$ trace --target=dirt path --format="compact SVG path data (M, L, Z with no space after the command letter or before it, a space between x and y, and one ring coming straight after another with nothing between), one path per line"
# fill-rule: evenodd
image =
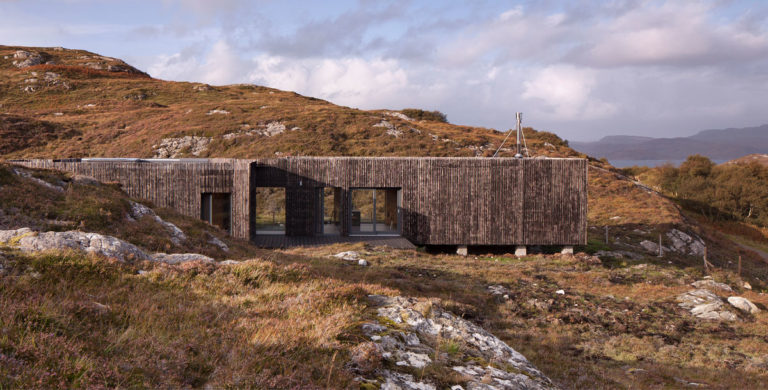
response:
M768 252L763 251L741 243L734 241L733 241L735 244L742 248L756 253L762 257L764 261L768 262Z

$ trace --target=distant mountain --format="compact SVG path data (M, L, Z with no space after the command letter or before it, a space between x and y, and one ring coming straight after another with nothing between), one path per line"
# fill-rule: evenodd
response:
M743 128L733 128L714 130L705 130L688 137L666 138L657 138L634 136L607 136L596 142L570 142L570 146L579 151L595 157L611 160L681 160L692 154L699 154L707 156L713 159L728 160L751 154L760 154L768 152L768 124L762 126Z

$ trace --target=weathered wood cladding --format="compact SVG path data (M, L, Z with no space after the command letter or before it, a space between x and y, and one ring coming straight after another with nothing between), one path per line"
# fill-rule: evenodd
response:
M402 190L402 235L415 243L423 245L577 245L586 243L587 189L587 162L581 159L380 158L328 157L293 157L295 158L255 159L252 180L253 187L286 187L286 235L312 235L315 220L323 216L315 216L316 187L334 187L339 189L342 197L341 231L344 236L350 232L350 190L356 188L398 188Z
M334 187L340 196L340 229L342 235L349 235L351 225L351 190L357 188L396 188L401 190L402 236L419 245L585 245L587 238L587 162L583 159L444 158L289 157L251 160L218 159L202 160L30 160L15 162L29 167L55 169L91 176L102 181L119 182L130 196L149 200L157 206L172 208L188 216L200 217L201 192L227 192L232 194L232 235L241 238L252 238L255 233L255 191L257 187L284 187L286 191L286 236L310 236L316 234L317 208L318 187Z
M118 182L130 197L148 200L156 206L171 208L183 214L196 218L200 217L202 193L231 193L232 221L232 236L248 239L250 230L249 221L250 212L249 205L250 162L246 160L218 159L185 161L185 160L168 161L104 159L86 160L72 159L70 160L31 160L15 161L14 163L32 168L54 169L92 177L105 182Z

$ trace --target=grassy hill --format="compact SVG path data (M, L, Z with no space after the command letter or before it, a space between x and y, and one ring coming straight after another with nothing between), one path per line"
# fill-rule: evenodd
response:
M16 174L9 165L0 165L0 228L30 226L45 230L79 229L113 235L152 251L201 252L216 258L252 259L229 267L214 265L123 264L74 253L31 254L0 247L0 387L187 387L324 388L360 387L350 362L366 339L359 326L378 317L366 300L368 294L402 295L434 302L494 333L533 362L558 385L565 388L661 388L705 384L715 387L758 388L766 383L765 313L739 315L738 321L727 323L700 321L676 305L675 296L690 289L689 283L706 275L700 257L670 251L660 258L638 246L641 241L655 241L675 227L705 240L709 261L717 267L708 273L764 308L768 303L762 292L768 279L768 266L756 250L768 244L768 233L742 224L719 226L682 210L675 202L601 161L589 160L589 245L578 249L591 255L566 256L539 254L519 259L508 254L480 253L468 257L374 248L362 244L266 251L224 237L221 231L166 209L156 213L186 231L190 241L178 246L152 218L125 223L131 200L114 185L94 185L57 172L29 170L27 176ZM412 118L419 112L354 109L284 91L250 85L213 86L156 80L119 60L80 50L0 46L0 158L108 156L162 157L243 157L301 155L432 156L491 156L506 134L494 130ZM437 364L410 373L443 386L464 382L444 369L467 350L460 340L435 340ZM583 156L553 134L526 128L529 149L534 156ZM346 250L357 250L372 266L357 267L328 256ZM225 241L232 251L226 255L206 244L211 234ZM373 367L392 369L393 364L372 358ZM743 256L743 275L736 274L736 256ZM490 286L506 295L492 294Z
M202 84L156 80L117 60L84 51L0 46L0 122L4 136L0 140L0 150L7 157L47 157L120 156L151 157L157 155L164 139L197 136L202 147L170 151L166 156L233 157L248 158L281 155L310 155L471 156L492 154L505 135L499 131L426 120L409 120L401 113L381 110L367 111L338 106L325 101L284 91L251 85L210 86ZM555 135L528 130L529 145L536 155L576 155ZM13 64L15 52L38 53L51 63L20 68ZM105 71L111 65L115 71Z

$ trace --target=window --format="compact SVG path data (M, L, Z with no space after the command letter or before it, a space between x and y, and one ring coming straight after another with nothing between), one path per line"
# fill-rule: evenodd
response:
M256 211L255 222L257 235L278 235L285 234L286 210L286 199L285 188L281 187L257 187L255 199L256 207Z
M231 193L201 193L201 219L226 231L231 234Z

